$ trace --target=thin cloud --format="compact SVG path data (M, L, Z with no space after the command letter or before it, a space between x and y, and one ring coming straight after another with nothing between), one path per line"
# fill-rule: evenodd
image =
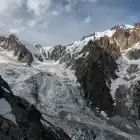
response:
M27 26L30 27L34 27L35 26L37 21L35 20L30 20L27 22Z
M51 4L52 0L27 0L27 2L26 3L29 10L34 12L34 14L38 16L39 15L43 13L45 9L51 6Z
M50 13L53 15L56 16L60 15L58 14L60 13L54 10Z
M88 23L92 20L90 16L89 16L83 21L86 23Z

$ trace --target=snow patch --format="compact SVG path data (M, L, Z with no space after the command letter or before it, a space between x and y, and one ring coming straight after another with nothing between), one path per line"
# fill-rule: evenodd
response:
M101 111L101 114L107 119L109 119L107 114L103 111Z
M95 33L95 37L99 39L99 38L104 36L107 35L108 37L112 37L116 30L106 30L108 31L101 32L97 32Z

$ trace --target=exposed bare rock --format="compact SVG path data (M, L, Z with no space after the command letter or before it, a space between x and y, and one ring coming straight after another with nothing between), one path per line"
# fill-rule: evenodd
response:
M117 44L120 48L120 49L125 50L132 47L132 46L140 41L140 23L136 23L135 25L134 23L134 27L133 29L125 28L117 26L116 28L114 27L113 29L117 29L116 30L112 38Z
M113 36L114 41L116 42L119 47L123 50L128 48L129 47L128 44L128 38L130 37L130 33L128 29L126 29L120 28L122 29L117 29Z
M102 48L99 45L97 41L93 42L94 41L90 41L84 48L83 51L89 52L89 55L85 58L79 58L76 62L76 75L78 79L78 80L83 88L85 95L84 95L86 100L88 101L88 100L92 102L92 106L94 107L98 107L102 110L106 111L109 114L107 115L111 115L113 111L113 100L109 92L110 92L109 88L106 83L107 81L108 85L111 83L110 78L116 78L115 71L117 69L117 65L113 58Z
M105 37L101 37L99 41L100 45L104 50L105 48L105 51L109 54L115 59L117 59L120 55L120 49L118 45L115 41L111 40L113 39L108 37L109 36L103 36Z

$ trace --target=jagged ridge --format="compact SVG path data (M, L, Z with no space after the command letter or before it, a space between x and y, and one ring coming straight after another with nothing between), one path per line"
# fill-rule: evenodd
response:
M9 51L13 51L13 56L16 56L17 57L17 61L18 60L21 62L27 63L29 67L31 65L34 60L33 57L32 53L24 46L14 34L12 34L7 37L1 36L0 39L0 47L1 47L6 50Z

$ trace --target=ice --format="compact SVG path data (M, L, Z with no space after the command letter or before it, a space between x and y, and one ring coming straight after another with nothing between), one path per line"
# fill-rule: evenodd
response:
M11 112L12 110L10 104L4 99L0 99L0 115L1 115L5 118L12 121L12 122L16 123L15 118L15 117Z
M0 114L3 115L7 113L11 112L11 107L9 103L4 99L0 99Z

